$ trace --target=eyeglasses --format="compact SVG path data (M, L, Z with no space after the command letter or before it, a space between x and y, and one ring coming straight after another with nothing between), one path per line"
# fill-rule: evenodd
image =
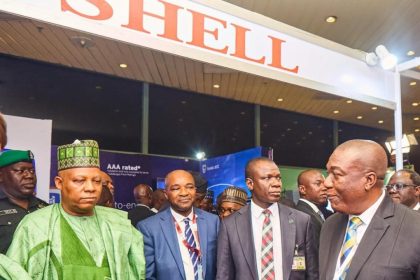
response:
M388 191L392 189L393 190L398 191L404 188L409 187L417 187L416 185L412 184L394 183L396 184L392 184L386 185L387 192Z

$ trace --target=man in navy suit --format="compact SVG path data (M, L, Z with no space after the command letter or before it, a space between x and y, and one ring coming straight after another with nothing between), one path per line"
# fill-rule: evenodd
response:
M194 180L191 174L183 170L176 170L169 173L165 179L165 190L170 207L152 217L146 219L138 223L137 228L143 233L144 239L144 248L146 260L146 279L159 280L211 280L215 279L216 273L216 260L217 238L219 226L219 220L217 216L193 207L196 190Z

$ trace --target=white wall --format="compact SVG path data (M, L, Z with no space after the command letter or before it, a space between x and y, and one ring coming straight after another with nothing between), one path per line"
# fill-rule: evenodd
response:
M38 181L37 186L37 196L42 199L48 202L49 198L50 171L51 155L51 144L52 124L52 120L44 120L4 115L7 125L7 129L8 141L6 149L31 150L35 156L36 168L36 172Z

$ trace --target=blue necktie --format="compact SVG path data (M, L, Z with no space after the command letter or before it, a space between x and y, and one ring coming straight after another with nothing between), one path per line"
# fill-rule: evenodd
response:
M185 237L187 242L190 247L195 249L196 247L196 243L189 223L190 219L189 218L185 218L184 220L185 224ZM190 250L189 248L189 252L191 260L193 265L194 271L194 280L198 280L198 264L199 258L198 254L196 250Z
M357 228L364 222L358 217L353 217L350 221L347 229L344 242L341 250L340 257L340 266L344 264L344 263L355 246L357 242ZM350 259L345 268L342 274L341 274L339 278L340 280L344 280L345 279L349 269L350 265L351 259Z

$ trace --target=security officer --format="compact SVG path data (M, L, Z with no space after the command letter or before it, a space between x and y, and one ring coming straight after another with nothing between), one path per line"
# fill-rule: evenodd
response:
M36 176L33 164L33 155L31 151L8 150L0 153L0 253L5 253L10 245L15 231L19 223L25 215L48 205L47 203L35 197L34 195L36 183Z

